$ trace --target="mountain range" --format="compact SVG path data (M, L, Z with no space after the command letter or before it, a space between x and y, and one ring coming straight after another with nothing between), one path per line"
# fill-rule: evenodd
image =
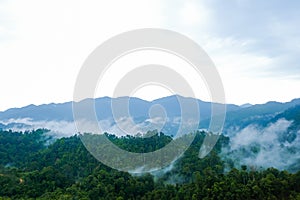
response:
M225 121L222 133L230 138L228 148L222 149L221 156L223 160L230 160L226 163L232 163L239 165L259 166L264 168L273 167L283 170L295 171L300 170L300 99L295 99L289 102L283 103L271 101L264 104L250 105L249 104L240 106L232 104L226 104L227 109ZM202 101L198 99L187 98L179 96L170 96L151 101L147 101L137 98L122 97L113 99L108 97L93 99L87 99L81 102L84 106L87 103L95 103L95 109L99 124L103 131L120 136L123 135L143 133L153 130L149 124L163 125L159 131L172 136L177 135L181 123L181 108L179 102L189 105L194 100L197 102L200 109L200 122L197 129L208 129L211 118L212 105L222 105ZM51 137L59 138L74 135L77 131L73 118L72 106L73 102L67 102L59 104L30 105L22 108L13 108L0 113L0 129L18 131L23 131L42 128L50 130ZM130 119L127 118L115 119L111 107L112 101L121 103L116 109L122 109L122 103L129 102ZM151 111L155 106L159 106L163 108L167 117L167 121L151 116ZM213 117L217 119L223 117L220 110L216 110ZM185 112L189 113L194 111L189 109ZM126 127L126 131L119 126Z
M188 104L192 99L197 101L200 111L200 120L199 128L204 129L208 128L211 118L212 104L221 105L220 104L202 101L198 99L187 98L180 96L174 95L172 96L165 97L151 101L146 101L138 98L130 97L123 97L115 98L105 97L94 99L87 99L83 101L94 101L96 114L99 121L103 121L108 120L110 125L112 126L116 123L113 117L113 112L111 108L112 101L120 101L129 102L129 108L130 116L136 124L142 125L149 122L149 110L152 106L157 105L163 107L168 120L163 130L170 134L178 129L178 119L180 119L181 113L181 108L179 102L184 102ZM58 104L53 103L40 105L30 105L20 108L12 108L2 112L0 112L0 129L25 129L38 128L34 125L38 122L56 122L73 123L72 101ZM240 106L232 104L226 104L226 118L224 126L224 133L229 133L229 130L233 130L233 127L240 130L251 124L257 124L266 126L269 123L279 118L285 118L284 111L291 109L300 104L300 99L295 99L289 102L283 103L271 101L264 104L259 104L255 105L247 104ZM215 111L215 118L220 114L219 111ZM290 120L294 120L292 118L286 117Z

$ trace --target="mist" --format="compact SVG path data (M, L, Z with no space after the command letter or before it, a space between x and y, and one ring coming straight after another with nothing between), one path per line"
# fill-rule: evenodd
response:
M222 150L221 155L226 162L230 161L237 167L244 165L250 166L256 168L266 168L273 167L282 170L294 171L295 169L299 169L300 153L300 131L291 131L289 128L293 122L283 119L278 119L275 123L271 123L265 127L263 127L256 125L250 125L238 132L234 134L230 137L230 144Z
M4 125L4 130L10 130L14 131L21 132L39 129L46 129L51 130L47 134L52 136L56 138L67 137L74 135L78 133L78 129L76 127L80 126L81 133L86 132L90 133L101 134L105 132L113 134L117 136L135 135L139 134L143 135L153 130L161 131L165 131L167 129L163 129L166 123L168 128L172 127L178 127L180 123L167 120L167 122L163 119L157 117L155 118L147 119L141 122L137 123L132 119L124 117L116 120L112 119L99 120L96 124L90 121L80 120L75 122L71 121L65 121L43 120L37 121L30 118L25 118L11 119L0 121L0 123Z
M285 119L280 119L275 122L268 124L265 128L256 124L252 124L240 130L230 134L230 144L226 147L222 149L221 156L228 163L229 167L239 167L245 165L257 168L266 168L273 167L282 170L294 171L300 167L300 130L289 130L293 122ZM154 130L156 129L164 131L164 130L178 126L181 123L176 119L167 119L167 128L163 124L160 119L147 119L138 123L134 123L130 118L124 118L117 120L110 119L100 120L94 127L88 122L82 122L83 125L90 128L90 132L105 132L113 134L117 136L143 134L147 133L150 129ZM78 133L74 122L66 121L35 121L29 118L23 118L19 119L11 119L0 122L6 126L6 128L15 131L26 131L41 128L51 130L46 134L55 138L68 137ZM101 130L99 130L98 125L100 125ZM138 168L137 171L132 173L139 172Z

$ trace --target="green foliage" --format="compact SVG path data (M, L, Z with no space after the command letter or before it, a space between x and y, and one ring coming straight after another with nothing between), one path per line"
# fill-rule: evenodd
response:
M0 165L15 166L20 166L27 162L34 153L44 148L46 137L43 136L44 133L49 132L46 130L40 129L35 131L29 132L23 132L25 133L20 132L4 131L0 131Z
M198 158L199 149L202 143L206 133L198 132L192 144L182 157L170 167L157 172L154 176L150 174L145 174L137 176L115 170L103 165L93 158L81 143L79 136L58 139L48 146L44 145L46 140L45 134L47 130L39 130L20 134L10 131L0 131L0 155L0 199L79 199L141 199L146 200L167 199L252 199L300 199L300 172L293 174L286 171L279 171L273 168L261 171L257 171L248 166L241 166L241 170L233 168L224 174L225 163L218 157L222 147L228 145L228 138L221 136L214 149L203 159ZM155 134L151 137L147 138L127 136L119 137L107 134L108 138L120 147L133 152L145 152L152 151L169 143L173 139L163 134Z
M154 131L153 132L149 132L144 136L134 136L128 135L120 137L106 133L105 135L109 138L108 139L116 145L125 150L138 153L143 153L152 152L161 148L172 141L172 138L169 136L167 136L162 133L158 133Z

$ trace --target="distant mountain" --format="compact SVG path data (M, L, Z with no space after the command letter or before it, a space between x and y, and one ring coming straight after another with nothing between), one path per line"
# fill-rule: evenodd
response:
M123 106L122 102L129 102L129 109L130 115L136 124L143 125L149 124L149 110L153 105L158 105L164 108L168 121L163 130L170 133L178 131L179 124L176 121L180 120L181 112L181 108L178 99L188 105L190 101L195 99L175 95L158 99L151 101L146 101L138 98L130 97L124 97L114 98L106 97L94 99L87 99L82 102L94 101L96 113L99 121L103 120L107 120L106 126L108 131L116 131L115 127L111 128L115 123L111 106L112 101L121 103L119 105ZM65 103L55 104L31 105L20 108L12 108L0 113L0 129L14 128L19 129L35 128L39 127L44 128L53 128L57 127L61 129L65 129L70 126L72 126L71 132L75 131L73 122L72 103L74 102L67 102ZM224 126L224 132L226 133L234 127L240 130L251 124L259 124L263 125L268 123L277 116L290 108L300 104L300 99L296 99L288 103L270 102L264 104L259 104L255 105L247 104L240 106L232 104L227 104L227 114ZM196 99L200 109L200 118L201 120L199 128L208 128L210 121L212 104L221 105L219 104L207 102ZM49 124L49 122L62 122L66 123L59 126L53 123ZM44 122L48 122L47 127L42 127ZM220 111L216 110L216 116L220 115ZM193 113L192 109L191 111L186 111Z
M252 104L247 103L240 106L242 108L247 108L252 106Z
M130 97L121 97L113 99L108 97L99 98L95 99L95 109L99 120L103 119L112 118L113 114L111 108L111 104L112 100L117 101L129 101L130 114L133 118L137 118L144 117L148 118L148 112L151 107L152 106L157 104L162 106L166 110L168 117L173 118L181 115L181 111L179 101L178 103L178 98L185 102L192 98L187 98L179 96L174 95L167 97L161 98L150 102L138 98ZM73 121L72 102L65 102L67 103L53 104L55 103L48 104L38 105L40 106L33 105L29 105L25 107L19 108L12 108L0 113L0 120L16 119L29 118L35 121L48 120L52 120L59 121L63 120L68 121ZM210 117L211 111L211 102L206 102L196 99L198 103L201 113L201 118L206 118ZM240 109L240 107L236 105L232 104L227 104L227 111L232 111ZM93 101L93 99L87 99L86 101Z
M241 115L240 119L236 118L237 121L233 121L233 119L227 118L227 123L225 129L224 129L230 138L230 144L227 149L223 151L223 157L228 159L235 163L235 165L246 165L257 166L265 168L272 167L293 171L298 171L300 168L300 136L299 132L300 128L300 104L297 104L298 101L293 101L291 102L282 104L282 103L271 102L264 105L258 105L254 110L240 110ZM242 118L244 112L252 114L252 116ZM230 117L239 115L235 111L233 115L228 114Z
M300 130L300 104L298 105L296 105L275 116L272 120L272 122L275 122L280 119L285 119L289 121L292 121L292 123L288 130L288 132L294 132L294 134L296 134L298 133L296 132Z
M283 103L272 101L268 102L264 104L258 104L247 107L240 107L240 109L234 110L227 110L226 118L224 126L224 131L226 134L228 130L232 131L233 128L239 130L240 130L246 127L251 124L265 125L271 121L274 117L290 108L292 108L295 106L300 105L300 99L295 99L289 102ZM203 128L207 127L210 121L210 119L206 119L199 125Z
M56 120L58 121L62 120L71 121L73 120L72 107L72 102L66 102L68 103L56 104L53 103L49 104L45 104L37 106L32 104L25 107L19 108L12 108L2 112L0 112L0 120L16 119L31 118L31 119L36 121L41 120Z
M4 124L0 123L0 130L6 128L6 126Z

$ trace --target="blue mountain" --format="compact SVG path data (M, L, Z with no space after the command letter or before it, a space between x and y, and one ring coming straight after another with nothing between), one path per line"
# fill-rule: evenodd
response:
M158 105L164 109L166 115L169 120L170 124L167 124L164 130L168 130L170 132L175 132L178 127L170 123L181 116L181 108L178 100L188 105L192 101L197 101L200 111L200 118L201 120L199 128L208 128L210 122L212 107L212 105L221 105L221 104L202 101L197 99L188 98L176 95L170 96L161 98L151 101L147 101L133 97L123 97L115 98L105 97L93 99L86 99L81 102L81 104L93 102L94 104L97 117L99 121L104 120L114 120L113 110L111 108L112 102L116 103L119 108L115 106L116 110L121 109L126 102L128 102L130 116L136 124L142 123L146 124L149 123L149 111L153 106ZM28 124L22 124L22 122L14 122L14 120L27 118L34 122L37 121L53 121L57 122L64 121L73 123L73 113L72 108L73 102L66 102L66 103L35 105L29 105L25 107L9 109L0 113L0 129L11 128L15 127L20 128L29 128ZM257 124L261 125L268 124L274 117L295 106L300 104L300 99L294 99L293 101L285 103L275 102L269 102L265 104L250 105L244 106L239 106L232 104L227 104L226 120L224 126L224 130L225 134L232 127L238 127L241 129L251 124ZM220 111L216 110L215 117L219 117ZM187 114L193 113L193 110L186 110ZM4 123L11 119L12 123ZM112 121L112 125L116 122Z

